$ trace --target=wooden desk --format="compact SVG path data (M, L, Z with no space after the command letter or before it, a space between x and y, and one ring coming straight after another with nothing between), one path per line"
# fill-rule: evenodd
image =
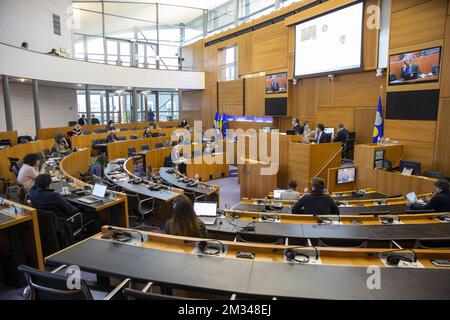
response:
M205 182L211 180L223 178L229 176L229 164L226 163L226 153L221 153L219 154L205 155L202 157L198 157L190 159L190 163L186 164L186 174L188 177L194 179L197 175L201 181Z
M404 144L388 145L366 144L355 145L354 166L375 169L375 155L377 151L384 151L384 160L390 160L394 169L399 166L400 162L404 157L406 153L406 148Z
M44 265L38 219L37 214L35 209L6 200L5 201L6 206L0 207L0 255L11 256L14 265L26 264L44 270ZM18 212L16 214L13 205ZM5 279L10 281L13 279ZM12 283L7 283L12 285Z
M289 144L288 167L288 181L295 180L298 186L297 190L302 191L306 188L310 189L310 182L311 178L318 176L322 178L326 181L329 168L333 168L340 167L342 157L341 153L342 145L341 143L309 144L290 142ZM286 188L286 186L281 186L281 188Z
M82 206L89 210L97 212L106 224L113 219L113 215L117 220L117 226L129 227L128 206L127 196L125 194L118 192L113 192L115 196L115 199L111 201L110 200L103 202L105 203L88 205L69 198L68 200L73 202L80 206ZM84 173L87 172L90 165L90 157L91 149L83 149L66 156L60 163L60 169L64 177L74 180L73 185L79 187L85 186L85 183L79 180L80 172ZM107 216L110 215L111 217L108 221Z
M162 136L164 137L145 138L135 139L133 140L119 141L107 144L107 149L108 161L111 161L115 159L124 158L128 158L128 147L135 147L136 151L140 151L142 145L148 145L151 149L155 149L156 142L157 143L171 142L171 136Z
M271 175L263 174L263 170L267 170L271 165L263 162L249 159L245 158L241 158L241 163L244 163L238 165L238 172L240 184L241 197L257 197L261 198L266 196L267 194L275 189L277 185L277 173Z
M13 145L17 145L18 135L17 131L6 131L4 132L0 132L0 140L10 140L11 144Z
M10 163L7 157L13 158L17 158L22 160L24 156L30 153L42 152L45 149L51 149L55 143L53 138L46 140L39 140L24 144L16 145L6 149L0 150L0 176L8 180L14 180L15 176L9 171L9 167Z

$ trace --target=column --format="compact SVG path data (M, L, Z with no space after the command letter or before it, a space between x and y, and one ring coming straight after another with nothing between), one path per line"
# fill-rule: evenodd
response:
M11 105L9 87L9 80L8 76L4 75L2 77L2 85L3 91L4 105L5 113L6 127L7 131L13 131L13 125L11 109Z
M85 97L86 99L86 114L87 122L90 126L91 122L91 107L90 90L90 86L88 85L86 85Z
M40 111L39 98L38 84L38 80L34 79L32 81L32 91L33 99L34 115L35 121L36 135L39 139L39 131L41 127Z

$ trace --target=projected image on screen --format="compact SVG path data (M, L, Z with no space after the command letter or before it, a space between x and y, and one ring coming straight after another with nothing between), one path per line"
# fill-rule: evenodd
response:
M347 70L358 69L362 67L362 61L361 57L362 43L363 3L361 2L300 24L296 26L295 70L295 77L301 77L322 74L327 74Z
M389 84L394 85L411 84L423 82L434 82L439 81L441 47L437 47L418 51L402 53L390 56L390 70Z

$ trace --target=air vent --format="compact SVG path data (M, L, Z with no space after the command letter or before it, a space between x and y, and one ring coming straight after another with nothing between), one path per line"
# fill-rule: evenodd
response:
M60 36L61 34L61 20L59 15L53 14L53 26L54 34Z

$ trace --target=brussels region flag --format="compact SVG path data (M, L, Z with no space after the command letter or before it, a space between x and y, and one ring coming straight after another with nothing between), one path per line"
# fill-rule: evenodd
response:
M373 138L373 143L378 143L376 142L380 141L384 134L383 131L383 119L382 104L382 100L380 95L379 97L378 104L375 121L374 127Z

